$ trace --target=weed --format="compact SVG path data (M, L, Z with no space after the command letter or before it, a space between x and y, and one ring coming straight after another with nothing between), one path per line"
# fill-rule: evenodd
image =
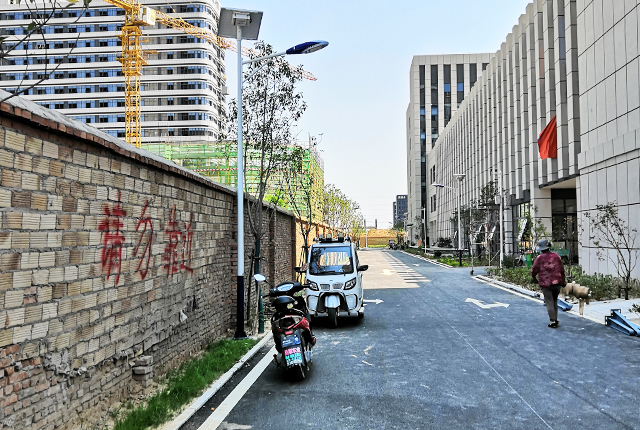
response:
M177 369L169 373L167 377L167 387L150 398L145 406L141 406L131 410L122 421L116 423L114 430L141 430L164 423L172 417L172 413L197 396L217 378L232 367L257 341L252 339L240 340L227 340L216 342L207 346L205 354L200 358L184 363ZM130 410L133 406L128 402L125 407Z

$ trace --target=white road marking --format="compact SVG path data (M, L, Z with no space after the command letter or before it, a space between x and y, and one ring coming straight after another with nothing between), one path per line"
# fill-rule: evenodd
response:
M362 361L363 363L369 365L369 366L373 366L374 365L363 360Z
M273 360L273 355L276 351L274 346L251 371L222 402L218 407L199 428L199 430L216 430L235 406L241 399Z
M475 304L481 308L484 309L489 309L495 307L503 307L507 308L510 304L498 303L500 302L495 302L492 304L488 304L490 305L483 304L483 301L475 299L468 298L464 301L466 302L470 302Z
M376 305L384 302L383 300L379 299L372 300L368 299L363 299L363 302L375 303Z
M383 269L383 274L389 276L389 275L393 275L394 274L391 270L387 269Z

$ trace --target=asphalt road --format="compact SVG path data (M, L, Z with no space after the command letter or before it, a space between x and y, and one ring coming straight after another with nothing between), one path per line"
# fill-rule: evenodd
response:
M306 380L300 383L287 380L273 365L268 366L226 417L219 429L529 429L640 429L640 339L623 335L605 326L569 314L560 314L560 328L550 330L545 308L541 304L470 279L469 269L447 269L435 266L398 251L377 250L360 252L361 263L371 266L364 276L365 299L381 299L383 303L367 305L364 319L341 318L337 329L332 329L320 319L316 320L317 345L314 351L314 363ZM229 387L194 418L199 424L233 387ZM510 306L485 309L465 300L469 298L479 300L485 304L502 303ZM183 428L199 428L195 421Z

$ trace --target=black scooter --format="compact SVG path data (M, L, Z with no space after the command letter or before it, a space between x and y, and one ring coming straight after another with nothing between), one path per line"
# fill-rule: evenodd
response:
M270 289L269 293L262 296L272 298L271 305L275 311L271 319L271 328L276 349L278 353L273 355L276 367L282 366L298 380L304 380L309 369L309 365L312 361L312 349L316 342L316 338L312 333L310 325L310 316L303 296L295 296L295 293L303 290L304 286L297 282L284 282ZM257 274L253 277L258 284L266 282L266 278L261 274Z

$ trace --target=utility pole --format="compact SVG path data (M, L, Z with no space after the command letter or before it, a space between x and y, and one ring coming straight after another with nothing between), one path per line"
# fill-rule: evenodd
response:
M366 223L366 219L364 219L365 238L365 248L368 248L368 233Z

